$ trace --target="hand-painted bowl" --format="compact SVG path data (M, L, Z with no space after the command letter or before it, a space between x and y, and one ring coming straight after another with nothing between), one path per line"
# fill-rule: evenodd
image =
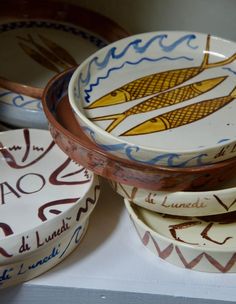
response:
M0 120L17 127L26 127L47 128L47 123L41 105L41 99L44 87L51 77L69 67L76 66L91 54L97 50L111 42L127 36L127 32L114 22L107 18L83 8L74 5L58 2L40 1L40 5L35 5L34 1L30 0L11 0L2 2L0 13L0 37L1 41L0 58L1 63L0 70L0 114Z
M109 148L105 149L97 145L85 135L81 127L74 117L69 103L67 94L68 84L75 69L70 69L53 78L48 84L45 89L43 97L43 108L49 123L49 128L54 139L57 144L69 157L97 174L117 182L139 188L152 190L173 191L191 189L197 190L210 188L219 184L230 177L236 171L236 158L228 160L211 165L206 165L198 167L186 168L174 168L155 165L151 165L140 162L136 162L118 157L111 153Z
M82 166L74 162L56 145L51 136L49 131L32 129L20 129L0 133L0 172L5 173L0 175L0 265L4 265L14 263L28 257L46 246L54 240L59 239L73 226L82 222L89 217L97 201L100 192L98 177Z
M199 166L219 162L236 156L235 114L236 106L235 100L236 94L235 74L236 68L236 44L214 36L204 34L173 31L174 32L153 32L131 36L111 44L95 53L85 60L76 70L70 82L69 89L69 100L76 118L89 138L103 149L107 149L112 154L138 163L155 164L173 167L180 167Z
M236 210L236 176L230 180L228 180L213 189L206 191L152 191L127 185L113 181L110 181L111 186L115 191L126 199L142 207L152 211L166 214L184 216L204 216L228 213Z
M46 246L37 250L34 254L32 254L26 259L21 260L13 264L0 265L0 289L8 287L27 281L36 277L47 271L64 260L79 244L86 232L88 227L88 218L86 220L80 223L69 228L69 230L60 238L54 240Z
M236 214L235 212L222 215L218 215L205 217L188 217L159 214L140 207L125 200L125 204L131 219L143 244L156 255L160 258L172 264L188 269L206 272L217 272L221 273L236 272L235 248L236 244Z

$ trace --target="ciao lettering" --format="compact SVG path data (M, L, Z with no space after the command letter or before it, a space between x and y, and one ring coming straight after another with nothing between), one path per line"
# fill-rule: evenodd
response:
M41 191L43 187L44 187L46 183L45 179L41 174L35 173L27 173L19 178L14 184L11 182L5 181L0 183L0 205L5 204L9 201L13 199L20 199L23 195L27 195L35 193Z

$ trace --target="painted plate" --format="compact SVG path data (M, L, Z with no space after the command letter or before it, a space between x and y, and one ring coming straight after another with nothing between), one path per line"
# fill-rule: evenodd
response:
M194 166L219 162L236 156L235 120L234 115L236 105L235 101L236 93L236 62L235 43L210 35L175 31L173 32L155 32L136 35L123 39L108 46L97 52L84 61L77 69L72 78L69 87L69 100L77 118L90 138L103 148L116 155L137 162L181 167Z
M0 266L0 289L15 285L32 279L51 269L53 267L63 261L79 244L86 232L88 227L88 219L80 224L70 228L62 238L57 239L53 241L47 246L39 250L34 254L30 256L26 259L13 264L9 264Z
M236 240L235 236L236 232L236 212L223 215L217 215L205 217L182 217L160 214L151 211L132 204L125 200L126 206L132 221L143 244L155 254L162 259L175 265L189 269L206 272L236 272L235 253Z
M229 213L236 210L236 179L235 174L233 178L224 182L211 190L205 191L152 191L123 184L112 181L110 183L115 191L122 196L136 204L149 210L162 213L183 216L205 216L219 214Z
M49 131L38 130L34 129L20 129L0 133L0 171L5 173L0 176L0 265L7 264L21 260L47 245L53 240L62 237L69 228L77 223L83 222L89 215L95 206L99 193L99 183L97 178L94 174L70 159L61 151L51 138Z
M91 54L109 43L127 35L125 31L112 21L105 17L77 6L56 2L41 1L39 8L31 1L10 0L2 4L0 15L0 39L1 43L0 56L1 63L0 70L0 102L6 104L11 104L16 109L9 108L5 112L5 119L10 124L14 124L19 127L34 127L32 124L35 120L35 127L44 128L48 126L40 104L40 100L42 96L43 89L51 77L60 72L72 66L76 66ZM18 111L18 116L23 116L21 121L15 118L14 112ZM24 116L22 109L27 111Z
M189 167L183 168L171 167L167 167L156 165L152 165L136 162L115 156L110 151L108 146L106 150L102 147L100 147L87 137L80 125L75 118L69 103L67 94L69 82L74 71L74 67L54 77L46 86L42 100L44 111L49 122L49 128L54 140L57 144L70 158L83 165L97 174L119 183L129 185L135 187L153 190L172 191L191 189L197 191L211 188L222 183L236 173L236 158L214 164L197 167Z

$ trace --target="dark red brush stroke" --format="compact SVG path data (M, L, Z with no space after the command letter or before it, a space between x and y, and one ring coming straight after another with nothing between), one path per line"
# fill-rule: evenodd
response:
M96 203L97 199L98 199L97 194L99 194L100 190L100 186L98 185L96 185L94 189L94 198L90 198L90 197L86 199L86 206L84 207L79 208L76 219L78 222L80 218L82 214L82 213L86 213L88 211L89 203L93 205Z
M23 161L24 163L27 158L29 154L30 148L30 137L29 130L27 129L25 129L23 130L25 142L26 144L26 148L25 153L22 159L22 163Z
M8 258L12 257L13 255L6 252L6 250L1 247L0 248L0 254L5 257Z
M13 155L6 149L0 141L0 152L3 156L7 164L12 168L16 169L20 169L28 167L32 165L41 159L52 149L55 144L55 143L53 140L48 147L45 151L45 152L41 154L41 155L31 162L25 165L19 165L17 164L15 159Z
M47 219L44 213L47 208L58 205L70 204L74 203L80 199L78 198L72 198L70 199L62 199L53 201L46 203L39 208L38 211L38 216L43 222L47 220ZM55 214L55 209L53 209L48 212L51 212ZM60 212L61 211L58 211L58 215Z
M205 252L205 256L210 263L221 272L224 273L228 272L233 266L235 264L236 260L236 253L234 253L227 263L225 264L227 265L223 266L218 262L220 261L218 261L210 255L206 253Z
M11 228L8 224L0 222L0 227L3 231L5 236L8 236L14 234L13 230Z
M50 176L49 178L49 182L54 185L76 185L88 183L91 180L85 179L87 180L75 181L62 181L58 180L59 176L64 169L71 163L71 159L69 158L67 158L65 162L60 165ZM67 177L67 176L76 174L81 172L86 169L83 166L81 169L71 173L64 176L61 177Z

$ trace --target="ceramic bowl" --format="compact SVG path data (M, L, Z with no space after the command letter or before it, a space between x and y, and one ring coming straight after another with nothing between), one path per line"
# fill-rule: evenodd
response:
M56 265L61 262L78 246L82 238L85 234L88 227L88 218L79 225L76 225L70 228L62 238L57 239L53 241L45 247L41 249L37 250L36 254L31 254L27 259L17 262L17 263L0 266L0 289L15 285L29 280L34 278L49 270Z
M49 128L54 139L58 146L72 159L83 165L97 174L114 181L139 188L154 190L173 191L191 189L197 190L202 189L208 189L223 182L224 180L229 179L236 169L236 158L210 165L188 168L173 168L139 163L114 156L109 149L105 150L101 147L97 145L85 135L79 124L75 119L68 101L67 91L69 82L75 69L70 69L53 78L48 84L45 89L43 97L43 108L49 123Z
M128 33L115 23L109 19L89 10L72 5L59 2L41 1L38 7L33 0L27 0L23 2L20 0L11 0L1 4L0 19L0 35L1 43L0 58L1 62L0 71L0 110L1 114L0 119L9 124L19 127L24 127L47 128L47 123L41 105L41 99L44 87L51 77L60 72L72 66L76 66L88 56L97 50L111 42L128 35Z
M112 188L119 194L125 198L138 205L149 210L166 214L184 216L205 216L219 214L229 213L236 210L236 201L235 197L236 189L236 176L230 180L226 181L213 189L206 191L152 191L127 185L113 181L110 181Z
M92 211L98 199L100 188L97 176L82 166L69 159L54 142L49 131L33 129L20 129L0 133L0 172L5 172L0 177L0 265L10 264L25 259L34 253L48 245L52 240L59 239L67 232L69 228L84 221Z
M235 248L236 242L235 235L236 223L235 212L222 215L217 215L205 217L181 217L161 214L139 207L125 199L125 204L131 219L143 244L156 255L160 258L172 264L188 269L206 272L218 272L222 273L231 272L236 272L235 253Z
M236 64L235 43L216 37L204 34L173 31L174 32L151 32L128 37L112 44L95 53L85 60L76 70L70 82L69 89L69 100L77 119L90 139L102 148L117 156L139 163L164 165L170 167L182 167L199 166L219 162L236 156L235 120L234 115L236 105L234 101L236 94L235 78Z

